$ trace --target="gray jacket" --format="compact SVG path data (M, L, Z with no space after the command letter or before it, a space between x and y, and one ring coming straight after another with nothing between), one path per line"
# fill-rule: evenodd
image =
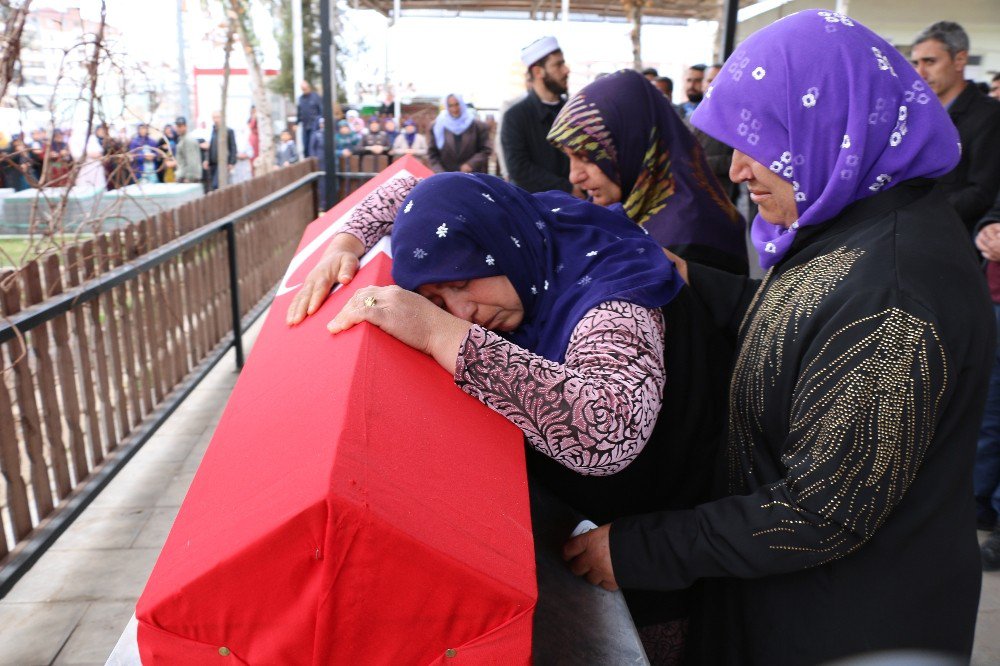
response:
M175 172L177 180L194 181L200 181L202 177L202 152L198 141L189 133L179 138L176 147L176 155L177 167Z

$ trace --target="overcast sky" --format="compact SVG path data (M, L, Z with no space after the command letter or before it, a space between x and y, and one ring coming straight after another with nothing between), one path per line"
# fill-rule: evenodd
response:
M463 93L483 106L493 106L521 92L523 70L518 58L520 48L542 35L553 34L560 40L572 70L571 89L577 89L600 71L609 71L631 64L630 26L624 23L572 23L565 27L561 22L488 19L428 18L405 17L390 29L385 18L371 11L350 11L345 18L345 38L358 55L347 63L350 102L354 102L354 81L384 81L387 69L396 71L393 78L412 83L419 95L437 96L452 92ZM174 62L177 53L176 0L107 0L108 22L123 32L128 52L138 60ZM684 67L711 58L714 24L698 23L687 27L646 25L642 31L645 63L659 66L665 74L678 79ZM211 47L200 38L214 23L203 17L200 0L186 0L189 50L187 67L222 67L221 49ZM277 67L277 47L273 37L273 18L255 1L254 23L268 66ZM100 0L34 0L32 8L51 7L63 10L77 5L86 19L99 19ZM210 0L209 6L219 7L219 0Z

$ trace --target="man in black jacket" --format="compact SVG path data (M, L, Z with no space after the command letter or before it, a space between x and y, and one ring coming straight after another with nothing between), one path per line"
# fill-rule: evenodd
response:
M968 61L969 39L963 28L956 23L943 21L933 24L916 37L911 52L911 62L947 110L959 133L962 145L962 157L958 166L939 180L937 187L955 208L970 233L993 203L1000 188L1000 112L1000 103L984 95L964 77L964 70ZM913 90L914 99L918 104L923 91Z
M217 136L222 119L221 112L216 111L212 113L213 123L211 136L208 144L207 157L202 167L210 174L210 190L218 189L219 185L218 175L219 147ZM237 149L234 131L227 127L227 149L226 162L230 173L237 162Z
M323 116L322 98L313 89L309 82L303 81L301 85L302 93L297 102L297 121L302 131L302 136L304 156L309 157L314 156L310 151L312 133L317 132L319 119Z
M501 143L505 162L511 182L530 192L557 190L572 192L573 188L568 179L569 171L568 158L545 139L556 116L565 103L569 70L555 37L544 37L522 49L521 60L528 67L529 89L527 95L504 114L501 126Z

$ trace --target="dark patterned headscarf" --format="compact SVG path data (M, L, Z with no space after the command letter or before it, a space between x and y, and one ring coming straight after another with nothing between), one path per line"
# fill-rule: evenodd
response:
M822 223L838 215L847 205L912 178L941 176L958 164L960 152L958 132L934 94L909 63L892 45L852 18L830 11L813 9L792 14L751 35L727 61L691 118L693 125L771 169L793 185L799 218L788 230L756 216L751 235L765 269L777 263L789 249L799 227Z
M625 214L643 228L663 246L697 259L705 259L704 250L709 250L709 256L722 254L722 264L746 264L744 222L709 167L701 147L664 96L637 71L623 70L594 81L570 99L556 118L547 138L557 147L582 153L610 179L621 187ZM698 248L693 254L684 250Z
M548 359L562 363L573 330L587 311L606 301L620 300L655 309L671 301L683 283L657 244L625 216L558 191L531 194L496 177L480 174L442 173L426 179L413 189L395 218L392 234L394 282L411 291L423 285L504 275L511 281L524 307L524 321L509 337L517 344Z

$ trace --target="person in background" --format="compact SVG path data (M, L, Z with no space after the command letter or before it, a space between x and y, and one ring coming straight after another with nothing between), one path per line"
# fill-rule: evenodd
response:
M91 189L106 190L107 184L103 162L104 152L101 140L94 132L88 136L85 128L78 132L74 132L74 139L71 143L73 153L78 156L80 167L75 179L74 186Z
M159 142L152 138L149 133L149 125L142 123L137 126L137 133L129 144L129 152L132 170L131 178L132 182L155 183L160 181L157 175L159 167Z
M444 99L443 107L432 127L432 139L429 146L428 159L431 168L437 173L448 171L475 172L486 172L491 152L488 127L481 121L477 119L474 112L468 108L461 96L457 94L449 94Z
M116 139L107 124L101 123L95 128L95 134L101 143L103 152L103 163L108 190L114 190L128 185L131 177L131 170L127 153L127 144L123 144Z
M998 343L997 352L993 361L988 394L978 442L974 474L974 493L977 504L977 528L991 532L981 547L981 555L984 571L1000 571L1000 466L1000 343ZM998 329L1000 329L1000 194L994 206L986 215L978 227L975 243L985 263L985 269Z
M311 137L318 125L318 119L323 116L322 98L313 89L309 81L302 81L301 86L301 93L297 105L297 122L301 129L302 135L302 144L306 152L305 157L313 156L308 152Z
M389 152L391 145L388 135L382 130L382 125L377 117L374 116L369 119L368 132L362 137L359 152L363 154L381 155Z
M931 98L925 90L928 86L947 111L959 133L962 147L961 159L954 170L938 180L937 187L955 208L970 234L995 201L1000 183L1000 102L984 95L964 77L969 54L969 39L963 28L957 23L943 21L931 25L915 38L911 51L911 62L923 80L907 93L906 100L910 105L926 103ZM896 128L890 140L896 144L905 139L906 117L889 109L876 110L871 113L882 123L895 124Z
M168 144L169 154L176 154L176 147L178 135L174 126L169 124L164 127L161 141L164 141Z
M158 145L162 161L162 170L160 174L161 181L165 183L171 183L176 182L176 150L177 134L175 128L168 124L164 129Z
M353 109L349 109L346 113L345 118L349 125L352 131L356 133L360 137L366 132L365 124L357 110Z
M234 131L236 135L237 149L237 160L232 172L230 183L235 184L248 181L253 177L253 171L251 161L252 150L249 140L249 127L243 127L238 131Z
M48 134L44 128L37 128L31 132L31 140L25 142L29 151L30 165L28 174L29 182L34 186L38 184L42 181L45 158L49 145L49 139Z
M649 67L642 70L642 74L645 78L651 82L655 81L659 76L658 70L655 68Z
M521 50L521 61L527 69L528 89L525 97L511 106L503 116L500 131L504 165L511 182L530 192L559 190L581 196L581 192L575 191L568 178L569 166L567 158L547 141L546 137L557 115L564 106L570 72L558 42L554 37L542 37Z
M989 95L995 99L1000 100L1000 73L996 73L991 82Z
M218 132L222 123L221 111L215 111L212 115L212 126L211 133L208 143L202 147L207 149L207 158L203 163L203 168L209 175L209 190L216 190L219 186L218 172L219 164L219 147ZM233 129L227 128L226 136L227 146L226 167L231 173L236 163L238 150Z
M28 178L31 162L29 151L21 136L15 135L12 139L8 148L0 156L0 169L3 173L4 187L11 188L18 192L30 188Z
M318 127L319 131L315 132L312 137L312 145L310 151L313 156L321 163L324 161L324 143L325 139L323 130L325 126L325 120L321 117L318 122ZM322 183L320 183L320 187L322 187Z
M395 157L406 155L412 155L419 158L423 161L428 152L428 146L426 138L421 134L417 132L417 127L415 122L411 119L406 119L403 123L403 130L396 138L390 153Z
M188 130L188 125L186 117L180 116L175 121L175 126L178 136L175 156L176 164L175 176L178 183L200 183L202 179L202 152L198 141Z
M703 64L698 64L688 68L686 72L684 81L687 100L679 105L678 110L683 119L688 119L701 102L704 96L704 83L706 66Z
M711 87L714 81L720 72L723 66L721 63L716 63L706 68L702 89L706 91Z
M248 126L249 136L248 138L250 149L251 168L253 173L256 167L257 160L260 154L259 148L260 144L259 130L255 104L251 106L247 126Z
M377 115L381 118L387 118L395 116L395 102L394 95L391 91L386 93L385 99L378 109Z
M395 140L399 135L394 118L388 117L382 121L382 129L388 140L388 146L390 150L394 144Z
M337 133L335 136L335 151L340 158L345 158L349 157L357 151L360 145L361 139L360 135L351 128L349 120L338 120L337 127Z
M44 159L45 169L43 176L43 183L45 187L70 187L73 183L73 167L74 161L68 143L65 139L64 132L56 127L53 131L51 141L48 145Z
M661 92L672 105L673 83L671 78L663 76L665 77L656 77L651 82L655 88Z
M298 162L298 156L294 138L289 130L283 130L280 135L280 143L277 152L277 165L281 167Z
M703 148L709 165L713 173L722 185L730 199L735 203L739 193L739 186L732 182L729 176L729 171L732 159L733 149L724 143L715 139L704 132L692 126L689 120L685 118L685 122ZM720 64L714 64L705 70L703 86L704 91L708 91L723 66Z

